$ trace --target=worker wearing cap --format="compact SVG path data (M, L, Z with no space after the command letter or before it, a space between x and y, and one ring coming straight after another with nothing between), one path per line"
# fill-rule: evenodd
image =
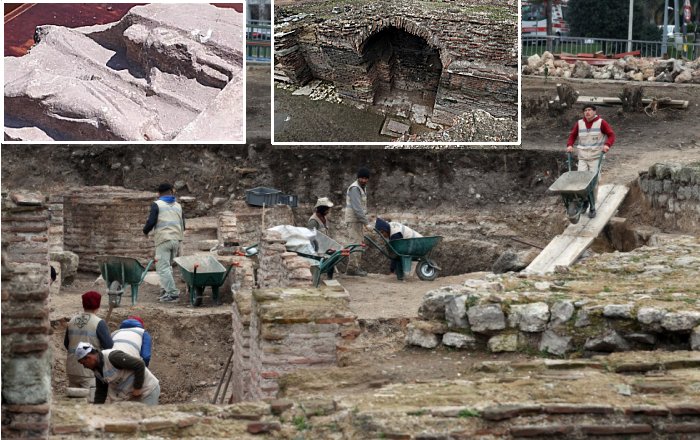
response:
M123 351L129 355L142 358L148 368L151 357L152 338L148 331L146 331L143 320L138 316L132 315L123 320L119 329L113 332L111 336L114 343L113 349Z
M328 220L330 209L335 205L326 196L318 199L314 207L314 212L308 221L307 228L312 230L314 229L326 235L329 235L329 224Z
M151 204L149 217L143 229L143 233L147 235L151 230L155 230L154 238L156 249L156 270L159 276L161 288L164 292L158 300L168 302L177 301L180 296L173 277L172 266L173 259L177 256L184 234L185 222L182 208L175 198L172 185L164 183L158 186L158 199Z
M77 361L75 351L79 342L86 341L101 349L108 349L113 347L113 341L110 335L108 327L105 321L96 315L101 303L101 294L94 291L87 291L82 296L83 312L75 316L69 321L64 338L64 345L67 350L66 370L69 387L84 388L88 389L95 386L95 378L92 372L82 367Z
M97 384L94 403L103 405L109 396L110 402L127 401L137 401L149 405L158 405L160 390L159 381L151 372L140 357L129 355L123 351L114 349L98 350L92 344L85 342L80 342L76 348L76 357L81 365L88 369L93 371Z
M375 224L375 228L381 235L390 240L407 239L422 237L422 235L414 230L398 222L387 221L381 218L377 217ZM392 259L390 265L390 272L394 273L399 262L399 259Z
M596 106L588 104L584 106L583 112L584 117L577 122L572 129L569 135L567 143L567 152L571 154L574 150L574 144L577 138L576 153L578 158L577 171L596 171L598 166L601 153L607 153L613 145L615 141L615 135L610 125L598 115ZM600 174L593 192L593 198L589 213L590 219L596 216L596 204L598 184L600 181ZM583 213L588 209L588 202L584 202Z
M369 224L366 188L370 175L370 170L365 167L361 167L357 173L357 180L352 183L348 188L346 192L345 220L348 230L349 239L352 244L360 244L364 242L364 237L363 232L364 228L371 231ZM349 257L347 275L366 276L367 272L361 269L361 255L358 253L352 253Z

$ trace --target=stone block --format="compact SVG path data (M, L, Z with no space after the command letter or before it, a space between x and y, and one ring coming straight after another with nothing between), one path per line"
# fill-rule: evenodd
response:
M518 327L521 331L528 332L540 332L544 331L549 320L550 315L547 303L541 303L519 304L510 306L510 313L508 319L509 326L514 327Z
M653 324L660 323L667 311L663 309L659 309L648 307L643 307L638 310L637 315L637 320L641 323L649 325Z
M635 434L643 434L652 433L654 430L650 424L622 424L620 425L606 424L604 425L583 425L579 426L579 430L586 435L612 435Z
M505 316L499 304L486 304L484 305L478 305L470 307L467 312L468 320L472 331L476 333L489 333L487 332L502 330L506 328Z
M539 405L523 404L505 404L503 405L488 406L481 411L481 417L486 420L497 421L538 414L542 411L542 407Z
M474 348L476 344L476 340L473 336L457 333L452 332L448 332L443 335L442 340L442 345L458 348Z
M695 327L694 327L692 333L691 331L690 340L690 344L691 350L698 351L700 351L700 325Z
M539 346L539 350L547 352L554 355L561 356L570 350L570 346L572 337L568 336L561 336L552 330L548 330L543 333Z
M632 319L633 304L609 304L604 306L603 311L603 316L607 318Z
M456 297L455 297L448 301L445 308L445 318L447 321L448 327L453 328L469 329L469 322L467 318L467 311L466 302L469 296L465 295L461 295Z
M557 301L551 306L550 315L550 326L557 326L565 323L569 321L573 316L575 309L574 304L570 301Z
M518 345L518 334L500 334L491 337L488 341L487 345L490 352L494 353L503 352L513 352L517 351Z
M585 350L604 352L629 351L630 347L626 340L613 330L611 330L599 337L587 339L584 346Z
M665 329L671 331L691 331L696 325L700 324L700 312L690 311L680 311L682 312L668 313L661 319L661 326Z
M407 327L405 340L406 344L418 346L425 348L435 348L439 343L439 338L431 329L423 325L417 325L415 322L408 325Z

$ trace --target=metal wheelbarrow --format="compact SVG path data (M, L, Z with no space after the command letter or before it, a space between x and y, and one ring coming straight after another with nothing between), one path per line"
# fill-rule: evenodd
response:
M595 189L599 179L600 171L605 154L601 152L596 171L572 171L572 153L567 153L568 172L563 174L549 187L548 191L561 195L565 207L568 220L573 224L577 224L584 210L585 202L588 202L591 210L595 208Z
M131 297L132 305L136 304L138 296L138 288L143 282L151 265L153 264L154 260L149 260L145 268L134 258L118 256L98 256L97 260L103 280L104 279L108 289L109 305L116 307L120 305L122 295L126 285L131 285Z
M408 239L388 240L377 230L375 230L386 246L382 247L369 236L365 235L365 240L371 244L390 260L398 260L396 271L397 279L402 280L406 274L410 273L412 261L417 261L418 265L416 271L418 278L424 281L432 281L438 277L438 271L442 269L432 260L430 255L432 251L442 240L443 236L436 236L420 237Z
M201 306L203 301L203 294L206 287L210 286L212 290L212 296L213 300L216 304L220 304L219 295L219 287L222 286L232 267L237 265L237 263L231 264L227 269L211 255L192 255L174 258L174 262L180 267L182 278L185 280L191 304L196 307Z
M339 243L328 236L319 231L316 231L316 237L313 242L316 252L311 254L295 251L300 256L311 259L319 263L315 265L310 266L314 287L319 287L322 274L326 274L328 279L333 279L335 266L345 259L349 257L351 253L360 252L364 252L366 245L362 243L360 244L351 244L344 246Z

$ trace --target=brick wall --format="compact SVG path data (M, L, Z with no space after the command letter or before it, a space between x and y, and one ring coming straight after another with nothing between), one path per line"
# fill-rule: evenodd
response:
M443 97L435 105L443 112L433 122L451 125L450 115L457 115L469 110L482 109L497 117L517 117L517 11L495 6L489 13L484 5L472 10L471 6L449 10L447 4L440 2L397 2L383 5L380 10L369 5L319 19L314 14L297 21L284 23L283 32L275 35L276 63L287 76L298 84L304 84L314 77L333 82L341 96L359 103L371 103L376 87L375 80L381 77L371 56L364 52L366 43L383 31L394 28L423 39L428 47L438 51L442 66L438 95Z
M49 212L45 197L38 194L14 194L2 194L2 425L2 436L20 438L47 438L50 414L51 386L51 353L49 349L49 325L47 300L49 293L48 283L49 279L48 253L49 249Z
M349 309L349 295L338 284L336 287L312 288L294 288L260 289L253 292L251 309L250 330L249 372L250 384L248 391L252 399L256 400L277 397L280 375L302 368L316 368L337 365L338 358L343 349L344 340L355 338L359 333L356 317Z
M148 216L151 203L156 200L156 195L150 192L135 191L119 187L98 186L94 187L82 187L69 190L64 197L64 249L75 253L80 257L79 270L97 272L99 269L96 260L97 255L117 255L135 258L143 262L154 257L153 232L145 239L142 230Z
M271 231L266 231L260 240L258 260L259 258L259 267L257 273L257 286L260 288L285 287L295 286L304 287L312 285L312 277L310 269L310 262L293 252L287 252L285 246L285 242L279 233Z

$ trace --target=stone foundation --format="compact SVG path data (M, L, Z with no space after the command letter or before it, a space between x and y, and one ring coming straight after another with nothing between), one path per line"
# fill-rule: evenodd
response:
M700 270L700 243L696 237L680 237L667 239L655 238L654 246L647 246L625 254L604 254L550 277L520 278L514 275L488 275L483 279L467 280L462 286L449 286L426 293L418 314L422 319L409 324L406 340L408 344L431 348L443 345L467 350L480 349L492 352L521 352L561 356L576 352L586 355L634 350L700 350L700 304L697 299L697 284L678 283L680 279ZM600 283L590 285L585 282L590 273L599 274Z
M51 354L49 350L49 328L47 298L49 294L49 210L45 197L39 194L22 194L2 195L2 427L2 436L8 438L48 438L51 394Z
M156 195L150 192L136 191L119 187L98 186L74 188L68 191L64 198L64 243L65 249L76 253L79 257L79 270L99 273L96 257L104 255L114 255L132 257L144 262L154 257L153 231L145 238L142 230L150 211L150 206L156 199Z

